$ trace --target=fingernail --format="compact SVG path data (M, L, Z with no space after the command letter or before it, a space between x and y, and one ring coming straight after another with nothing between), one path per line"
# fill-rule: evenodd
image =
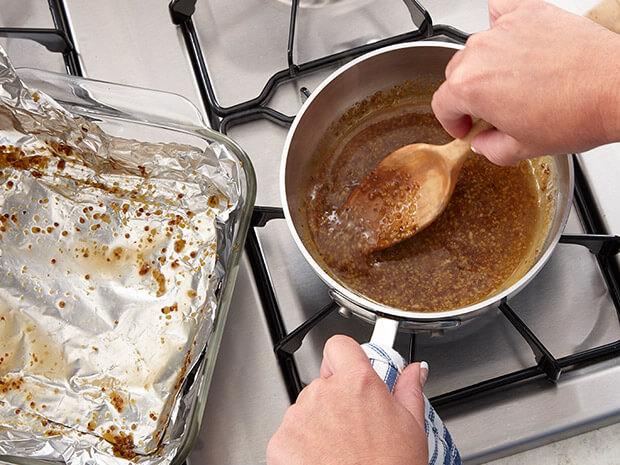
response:
M429 370L429 366L427 362L426 361L422 361L421 363L420 361L420 382L422 386L424 386L428 377Z
M472 145L471 147L470 145L470 150L475 153L481 155L481 153Z

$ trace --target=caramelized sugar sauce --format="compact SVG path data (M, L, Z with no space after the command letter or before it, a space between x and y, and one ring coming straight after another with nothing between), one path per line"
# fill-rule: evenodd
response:
M339 210L355 187L388 154L407 144L423 142L441 145L451 140L426 106L404 105L372 113L345 132L340 125L331 126L312 159L318 161L305 189L305 204L312 253L327 271L339 282L373 300L400 309L421 312L445 311L473 304L491 295L513 280L515 271L527 261L533 261L538 236L545 222L540 205L540 194L531 163L527 161L515 166L501 167L492 164L482 156L472 153L462 168L453 196L443 214L427 228L402 243L384 250L368 254L364 252L365 231L350 226L351 222L339 215Z

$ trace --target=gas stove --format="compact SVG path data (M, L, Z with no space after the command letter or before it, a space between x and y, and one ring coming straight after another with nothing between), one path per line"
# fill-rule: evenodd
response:
M360 342L368 341L373 327L355 317L348 317L331 300L324 284L316 277L297 250L284 221L280 202L278 173L282 149L289 124L307 96L330 72L360 54L392 43L427 39L464 42L469 34L488 27L487 1L407 0L211 0L159 2L145 1L27 0L18 7L9 0L0 0L0 41L16 67L32 67L176 93L186 97L198 107L213 128L229 135L247 152L256 170L258 190L252 225L237 282L198 440L186 462L228 464L265 463L265 446L300 389L317 376L324 342L331 334L346 333ZM452 331L398 335L395 347L411 360L427 360L431 368L425 392L447 425L466 463L480 463L620 421L620 399L615 388L620 380L620 278L617 255L620 226L620 211L615 203L620 195L620 146L616 143L576 156L575 202L566 231L548 264L528 287L498 309ZM555 0L555 4L581 15L597 1Z

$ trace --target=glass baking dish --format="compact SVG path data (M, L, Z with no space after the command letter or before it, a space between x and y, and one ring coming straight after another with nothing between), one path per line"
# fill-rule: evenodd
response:
M179 431L179 444L170 463L182 464L189 453L198 435L234 286L256 195L256 183L254 169L245 152L233 141L222 134L209 129L198 109L189 101L180 95L25 68L20 68L17 73L27 86L45 93L54 99L67 110L98 125L107 133L119 137L149 142L172 142L204 148L214 143L220 143L240 168L239 187L240 199L238 208L232 212L227 222L222 226L232 240L220 251L220 238L218 230L218 248L225 271L217 290L217 309L207 344L193 370L189 373L179 395L184 404L182 424L173 426L175 431ZM46 460L0 455L0 461L30 465L50 462Z

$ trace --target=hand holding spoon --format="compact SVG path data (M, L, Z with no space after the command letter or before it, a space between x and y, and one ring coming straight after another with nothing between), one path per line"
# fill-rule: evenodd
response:
M390 154L377 165L361 182L350 195L339 212L345 221L354 222L358 231L363 232L367 240L363 247L365 252L381 250L396 244L410 237L427 226L443 212L453 192L461 168L471 149L471 141L479 133L494 127L482 120L477 120L467 135L442 146L420 143L407 145Z

